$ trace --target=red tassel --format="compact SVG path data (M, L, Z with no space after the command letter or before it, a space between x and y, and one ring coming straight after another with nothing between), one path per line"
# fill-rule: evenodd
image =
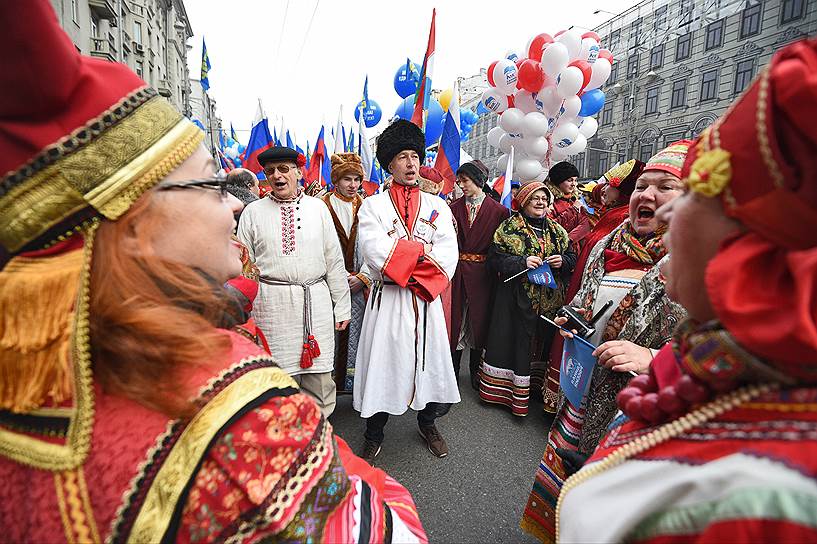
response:
M317 341L311 333L308 337L308 347L311 354L313 358L318 358L321 354L320 348Z
M308 343L304 343L301 357L300 366L301 368L306 369L312 367L313 363L313 358L310 347Z

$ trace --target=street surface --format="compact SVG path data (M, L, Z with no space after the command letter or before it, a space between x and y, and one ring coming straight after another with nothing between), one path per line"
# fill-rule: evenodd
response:
M401 416L391 416L386 427L383 449L374 463L409 489L417 504L421 519L431 543L533 543L537 541L520 530L519 523L534 478L534 474L543 453L550 419L546 419L540 401L531 401L529 416L523 418L515 417L504 407L482 403L469 385L467 358L463 358L460 382L461 403L453 406L449 414L439 419L437 426L447 442L451 453L446 458L438 459L431 454L417 431L416 413L410 410ZM364 421L353 408L351 395L339 396L335 412L330 419L337 434L346 440L357 454L362 444Z

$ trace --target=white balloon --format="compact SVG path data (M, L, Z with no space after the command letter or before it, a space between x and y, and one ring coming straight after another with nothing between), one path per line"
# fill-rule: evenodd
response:
M537 160L540 161L545 157L549 147L546 137L541 136L524 140L524 148L528 156Z
M525 137L530 137L534 138L540 136L544 136L548 130L548 125L547 118L542 114L538 112L527 113L522 122L522 132Z
M596 62L600 48L598 41L593 38L587 37L589 38L583 38L581 42L581 50L578 59L587 61L591 65Z
M507 167L507 164L509 159L509 155L505 154L504 154L497 160L497 164L496 165L498 170L504 174L505 171Z
M483 93L481 101L487 109L495 113L502 113L509 107L508 97L498 90L493 88L489 88Z
M486 137L487 141L489 145L496 148L499 147L499 143L500 139L505 133L503 129L499 127L493 127L488 133Z
M579 117L575 116L571 117L565 116L561 116L558 120L557 126L563 124L573 124L577 126L578 127L580 123L580 121Z
M572 29L563 33L556 38L556 42L563 44L567 48L570 60L578 60L581 51L582 41L581 32L576 29Z
M548 172L547 170L543 170L534 180L540 182L545 182L547 178Z
M519 133L525 114L517 108L509 108L501 116L499 122L499 126L508 133Z
M573 144L579 135L578 127L575 124L569 123L559 124L553 132L552 143L554 151L558 150L563 150L567 148L572 144Z
M519 54L515 51L513 50L509 50L504 54L504 58L513 61L514 63L518 61L520 58Z
M562 98L558 94L555 86L551 86L542 89L537 95L537 99L541 101L543 105L542 112L551 117L557 113L562 102Z
M515 90L518 78L518 70L513 60L503 59L495 63L492 72L492 79L495 87L507 95L512 93Z
M502 152L506 153L510 153L511 147L513 146L521 149L521 144L522 140L519 135L509 134L504 134L500 139L499 144L499 148Z
M598 122L595 118L591 117L584 118L579 127L579 131L581 135L588 139L595 135L598 129Z
M570 56L567 48L563 43L555 42L547 45L543 50L541 66L546 75L554 78L567 66L570 61Z
M551 160L554 162L558 162L563 160L567 158L568 154L563 149L559 149L554 147L554 148L551 154Z
M523 90L519 90L514 96L514 106L527 114L534 112L540 112L543 110L544 106L543 102L538 98L538 93L533 93Z
M587 145L587 141L586 137L581 134L578 134L575 141L571 145L564 149L564 152L568 155L576 155L583 152Z
M573 118L577 117L579 112L581 108L581 99L577 96L572 96L565 99L560 109L561 117L564 118Z
M581 89L584 82L584 76L582 72L578 67L572 66L568 66L559 73L556 89L559 96L564 99L571 97L575 97Z
M611 71L611 65L608 59L600 58L591 66L591 75L586 90L592 90L598 88L606 82L610 75Z
M528 158L524 158L516 162L515 167L515 171L520 179L521 180L531 180L538 176L542 172L542 167L538 160Z

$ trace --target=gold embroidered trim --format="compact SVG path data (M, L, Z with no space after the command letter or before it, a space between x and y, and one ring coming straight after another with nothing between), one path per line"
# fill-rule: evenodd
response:
M61 222L90 204L110 219L116 219L144 192L187 158L204 138L204 134L194 125L186 120L163 99L156 97L146 102L129 115L74 152L57 159L14 186L0 198L0 243L11 251L17 251Z
M775 160L770 146L769 139L766 115L766 107L769 99L770 87L770 72L767 68L762 71L759 79L758 98L756 106L756 130L760 152L768 172L776 188L781 189L785 188L782 172Z
M160 542L170 523L176 506L184 488L193 476L199 460L205 455L209 443L228 421L251 400L272 388L298 388L293 379L278 367L268 367L251 371L238 378L223 389L198 412L184 430L159 470L145 497L144 502L134 522L128 538L129 542Z
M54 473L55 488L66 540L70 543L86 543L90 542L97 543L101 542L91 506L83 471L80 467L80 469Z
M89 451L94 418L94 403L91 362L89 312L90 296L90 271L95 235L99 223L95 220L84 234L83 262L71 337L71 355L74 390L73 406L66 441L64 445L45 442L33 437L27 436L4 429L0 429L0 455L22 464L36 468L54 471L62 471L74 469L82 465Z

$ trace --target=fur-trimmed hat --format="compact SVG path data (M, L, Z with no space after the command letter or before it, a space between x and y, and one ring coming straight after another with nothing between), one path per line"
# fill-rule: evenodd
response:
M400 119L389 125L377 139L376 146L376 155L379 162L382 167L388 170L389 165L396 155L406 150L412 150L418 152L421 164L425 158L425 136L422 130L416 125L408 121Z
M331 179L333 184L346 175L352 174L361 176L362 179L365 178L365 173L361 162L361 158L355 153L339 153L331 155Z
M553 165L550 169L548 175L549 181L558 186L561 183L572 177L578 177L579 175L578 169L571 162L563 161Z
M489 174L487 167L479 160L474 160L463 164L459 167L456 173L458 175L464 175L471 179L478 187L482 188L486 182Z

